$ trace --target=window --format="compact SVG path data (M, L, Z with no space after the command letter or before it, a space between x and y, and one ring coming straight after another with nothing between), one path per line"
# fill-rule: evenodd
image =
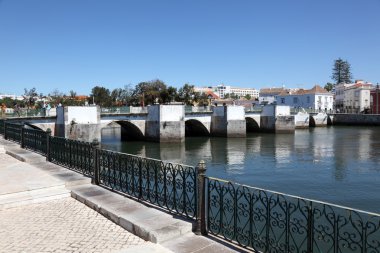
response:
M298 104L298 97L294 97L293 100L293 104Z
M285 98L281 98L281 103L284 104L285 102Z
M307 96L307 103L310 103L310 96Z

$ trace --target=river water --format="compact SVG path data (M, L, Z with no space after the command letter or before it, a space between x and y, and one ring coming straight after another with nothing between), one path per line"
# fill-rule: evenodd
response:
M102 129L102 148L179 163L195 166L201 160L205 161L207 168L207 175L252 186L346 206L363 210L380 213L380 127L353 127L335 126L298 130L293 134L276 134L248 133L247 138L225 138L187 137L184 143L177 144L142 142L136 141L120 142L120 130L116 128Z

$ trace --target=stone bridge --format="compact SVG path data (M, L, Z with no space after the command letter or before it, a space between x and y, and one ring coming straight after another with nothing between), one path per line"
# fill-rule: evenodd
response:
M183 141L186 136L209 136L232 137L245 137L247 131L294 132L295 126L295 117L290 114L289 107L281 106L270 106L265 108L261 114L256 112L245 112L243 106L225 106L213 107L213 111L195 112L185 112L184 105L154 105L148 107L147 113L100 113L99 107L78 107L72 106L57 108L57 117L42 117L18 118L12 119L15 121L21 121L31 127L46 130L50 128L55 135L78 140L90 141L96 138L101 140L101 133L102 129L112 126L120 127L122 140L147 140L161 142L174 142Z

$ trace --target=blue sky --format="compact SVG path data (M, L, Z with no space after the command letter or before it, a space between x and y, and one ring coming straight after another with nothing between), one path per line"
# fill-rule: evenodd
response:
M375 83L380 82L380 0L248 0L244 1L202 0L63 0L0 0L0 93L23 93L24 88L36 87L38 92L47 94L56 89L65 93L72 89L79 94L89 94L96 84L111 89L159 78L169 85L179 87L186 83L202 86L224 84L233 86L258 88L279 86L308 88L318 83L322 85L330 81L333 61L340 57L350 62L354 79L363 79Z

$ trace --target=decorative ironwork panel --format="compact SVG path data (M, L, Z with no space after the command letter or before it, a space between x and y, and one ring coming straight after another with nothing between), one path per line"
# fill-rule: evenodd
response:
M62 138L60 137L50 137L50 156L52 162L66 167L73 170L88 176L94 175L94 162L93 151L90 143Z
M8 140L10 140L14 141L18 143L21 143L21 133L23 125L22 124L12 123L6 123L5 126L6 135Z
M301 252L308 253L313 252L336 253L350 252L357 253L367 252L380 253L380 215L301 198L237 184L213 178L207 178L207 195L208 231L227 240L252 249L256 252Z
M30 149L36 152L41 154L46 155L47 141L47 133L41 130L31 129L29 129L25 128L23 132L24 143L24 147L28 149Z
M100 183L114 190L122 192L186 217L195 218L196 214L196 171L194 167L178 164L166 163L158 160L145 158L107 150L99 150Z
M4 120L0 120L0 135L4 135L4 129L5 131L4 123L5 121Z

